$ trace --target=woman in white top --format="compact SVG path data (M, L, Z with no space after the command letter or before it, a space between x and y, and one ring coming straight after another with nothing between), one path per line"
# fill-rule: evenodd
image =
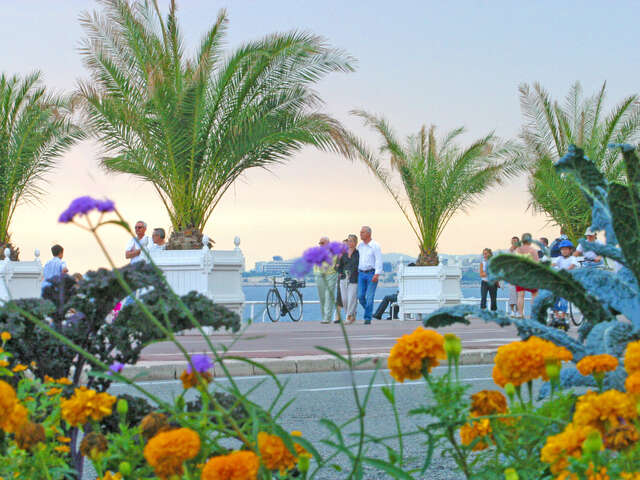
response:
M491 311L497 311L497 291L499 284L498 282L488 282L488 263L492 255L492 250L486 247L483 251L483 259L480 265L481 289L481 309L486 309L487 305L487 292L490 297L490 305Z

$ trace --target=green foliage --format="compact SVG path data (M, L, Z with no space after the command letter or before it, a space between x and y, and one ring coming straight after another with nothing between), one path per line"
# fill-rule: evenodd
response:
M47 300L35 299L20 300L0 308L0 329L8 331L19 341L11 343L8 348L19 362L28 365L34 360L37 365L34 372L40 379L47 375L55 378L66 377L73 371L73 385L79 384L83 369L87 364L87 360L26 318L22 312L26 311L39 318L47 318L56 330L107 364L117 361L129 365L136 363L143 348L151 342L165 339L165 335L140 311L140 307L135 304L123 308L116 317L112 312L115 305L126 297L126 292L118 280L115 272L104 269L88 272L78 286L67 277L54 280L52 286L45 289L44 295ZM184 312L178 306L178 299L169 294L164 278L152 267L142 262L119 269L125 280L134 290L154 288L139 296L142 302L175 332L192 326ZM240 316L212 302L202 295L192 292L180 298L197 315L202 325L236 331L240 325ZM88 387L106 390L111 382L110 378L102 376L88 378Z
M610 181L621 181L624 177L624 172L617 153L607 148L609 143L630 143L638 140L640 132L640 107L637 95L626 97L607 114L603 111L606 87L606 82L594 96L583 98L581 85L577 82L571 87L563 104L553 100L540 84L536 83L531 86L527 84L520 85L520 99L524 122L521 137L525 145L528 168L531 174L529 185L531 204L534 210L546 213L552 221L563 228L571 240L576 242L590 224L590 202L581 195L581 188L577 180L571 176L562 175L562 171L554 169L554 165L565 153L571 143L583 149L585 153L594 163L599 176ZM596 185L582 177L581 182L593 190Z
M312 87L328 73L353 71L353 59L341 51L329 47L322 38L303 32L275 34L242 45L229 52L223 52L228 20L225 10L220 11L216 23L204 34L193 58L186 57L183 37L176 14L176 3L172 1L166 18L161 15L155 2L113 0L105 3L103 12L82 15L80 20L87 35L80 50L92 78L80 84L79 95L83 101L87 127L108 150L101 164L109 171L131 174L152 184L162 199L175 230L181 230L189 226L202 230L217 204L231 184L250 167L268 168L283 162L306 145L337 150L342 147L343 127L334 119L318 111L320 99Z
M417 265L438 264L437 251L438 240L444 229L453 216L475 204L487 190L519 171L519 160L505 160L511 156L517 157L515 148L510 143L501 143L492 133L477 140L467 147L461 147L455 143L464 132L462 127L447 133L441 140L436 139L435 127L422 127L418 134L409 137L404 145L396 137L386 120L363 111L351 112L362 118L367 125L380 135L383 144L379 151L389 157L389 167L366 147L358 138L350 137L351 150L350 155L363 161L394 199L404 214L419 242L420 254ZM401 180L398 187L396 176Z
M81 132L70 121L69 102L67 98L51 94L41 84L39 71L23 77L0 75L0 245L10 241L10 226L16 207L23 201L33 201L39 198L44 191L41 184L43 177L55 167L57 158L69 149L81 136Z

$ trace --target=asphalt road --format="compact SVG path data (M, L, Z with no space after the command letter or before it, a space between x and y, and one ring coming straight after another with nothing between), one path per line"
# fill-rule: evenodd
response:
M279 380L287 385L279 405L293 399L293 403L289 406L279 420L280 425L287 430L300 430L306 438L312 440L323 456L331 450L320 441L329 436L328 429L319 422L324 418L340 424L356 415L351 374L347 372L337 372L279 375ZM395 435L396 429L389 403L383 395L381 387L392 382L386 371L379 371L373 380L373 388L366 411L365 424L366 432L376 436ZM431 401L423 380L396 384L397 405L400 413L400 423L403 431L414 430L416 426L428 423L425 417L409 417L408 412ZM276 396L277 388L272 379L263 376L238 377L234 380L246 392L260 382L265 382L258 389L250 393L250 398L259 405L268 406ZM471 385L471 391L496 388L491 379L492 365L470 365L461 367L461 379ZM415 478L442 480L462 478L455 472L453 462L443 459L436 453L426 474ZM145 388L163 398L170 399L178 395L182 388L180 382L174 381L141 382ZM424 459L425 445L416 438L405 441L405 458L409 465L419 465ZM356 389L360 395L364 395L375 371L358 371L353 373ZM346 471L338 472L327 466L314 477L319 480L342 479L349 477ZM366 455L386 459L386 450L379 445L368 446ZM365 479L379 479L390 478L387 473L367 469ZM113 385L111 389L113 394L132 393L129 387L122 385ZM354 424L342 430L345 437L357 430ZM338 457L335 462L344 468L349 465L345 457ZM215 379L216 384L223 386L228 379ZM444 367L437 367L433 372L440 375L444 372Z

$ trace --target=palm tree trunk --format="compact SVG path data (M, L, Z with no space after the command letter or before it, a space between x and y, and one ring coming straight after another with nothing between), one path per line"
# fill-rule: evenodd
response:
M427 248L420 246L420 254L416 262L416 266L437 266L439 263L438 252L434 249Z

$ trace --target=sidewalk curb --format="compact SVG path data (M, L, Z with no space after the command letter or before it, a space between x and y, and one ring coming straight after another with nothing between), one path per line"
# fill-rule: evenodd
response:
M261 375L267 374L267 370L274 374L287 374L320 372L343 371L347 370L345 364L335 357L328 355L309 355L305 356L291 356L280 358L253 358L249 359L252 363L236 360L227 360L223 362L229 374L235 377ZM175 362L164 362L142 361L135 365L125 368L122 373L128 378L141 381L177 380L187 365L187 361ZM381 363L380 368L386 369L389 353L380 353L376 354L356 354L352 356L355 366L354 370L373 370ZM464 350L460 355L460 365L469 365L492 364L497 350L491 349ZM217 362L214 367L214 377L225 377L224 368ZM260 368L257 364L262 365L265 369Z

